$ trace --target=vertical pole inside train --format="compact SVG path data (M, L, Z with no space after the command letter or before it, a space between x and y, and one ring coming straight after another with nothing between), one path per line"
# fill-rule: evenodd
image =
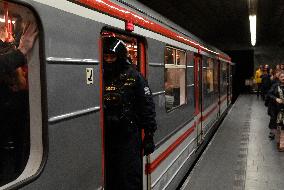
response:
M9 34L8 36L9 32L9 25L8 21L9 19L8 4L7 2L4 2L4 6L3 4L4 8L4 15L5 25L5 29L6 37L5 35L6 39L4 40L8 41L9 39Z

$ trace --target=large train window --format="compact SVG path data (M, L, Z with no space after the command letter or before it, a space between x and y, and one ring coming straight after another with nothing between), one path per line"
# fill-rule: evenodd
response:
M42 143L42 119L41 104L39 51L37 22L32 12L24 6L9 2L1 1L0 4L0 79L0 188L5 188L20 182L30 177L35 175L39 168L42 161L43 150Z
M219 84L218 73L218 65L216 61L217 60L213 60L213 74L214 88L214 92L217 93L218 93L219 87L218 89Z
M166 110L169 111L181 105L186 104L186 53L185 51L170 47L166 47L165 54L165 101Z
M221 89L221 94L223 95L227 93L227 63L225 62L221 62L221 78L220 76L221 83L221 87L220 91Z
M205 89L206 89L205 92L210 93L214 91L214 80L212 79L214 79L213 75L214 77L214 72L213 68L214 64L213 65L213 60L212 58L208 58L206 62L206 66L204 67L203 68L203 72L205 73L203 73Z

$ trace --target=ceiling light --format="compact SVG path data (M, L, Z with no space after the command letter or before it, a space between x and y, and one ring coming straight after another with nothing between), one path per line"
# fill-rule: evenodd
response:
M256 42L256 15L250 15L249 17L250 25L251 41L252 46L255 46Z

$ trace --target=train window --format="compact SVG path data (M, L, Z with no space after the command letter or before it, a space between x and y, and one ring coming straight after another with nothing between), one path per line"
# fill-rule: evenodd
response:
M5 187L14 184L34 175L37 172L42 160L42 135L40 83L39 44L37 37L37 22L32 12L24 6L9 2L1 1L0 6L0 55L3 59L0 73L0 160L0 186L6 185ZM8 69L2 69L3 65L9 65L15 66ZM33 43L33 47L28 47L27 38ZM23 47L27 50L26 52ZM34 101L29 101L31 99Z
M186 104L186 77L185 79L186 73L186 55L185 51L184 51L169 47L167 47L165 51L165 101L166 110L169 111L181 105Z
M216 60L213 60L213 74L214 88L214 92L217 93L218 93L218 87L219 83L218 78L218 65L216 64Z
M132 41L127 44L127 45L129 56L133 64L137 65L138 60L137 57L137 42L134 40L132 40Z
M227 88L227 63L223 62L221 62L221 80L220 78L221 82L221 92L222 96L224 94L226 94Z
M175 55L176 51L175 53L174 49L170 48L166 48L166 54L165 57L166 55L165 61L165 63L166 65L173 64L175 63L174 59L175 61Z
M213 92L214 88L214 83L213 78L214 80L213 74L214 76L213 71L214 73L213 68L213 60L212 58L208 58L206 63L206 67L203 68L204 73L204 77L206 92L209 93Z

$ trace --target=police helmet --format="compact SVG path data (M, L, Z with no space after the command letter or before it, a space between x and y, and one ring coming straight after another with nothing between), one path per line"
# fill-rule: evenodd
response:
M104 38L103 43L103 53L111 53L116 55L120 58L122 58L126 59L127 57L127 49L125 43L121 40L118 39L114 37L106 37L108 38Z

